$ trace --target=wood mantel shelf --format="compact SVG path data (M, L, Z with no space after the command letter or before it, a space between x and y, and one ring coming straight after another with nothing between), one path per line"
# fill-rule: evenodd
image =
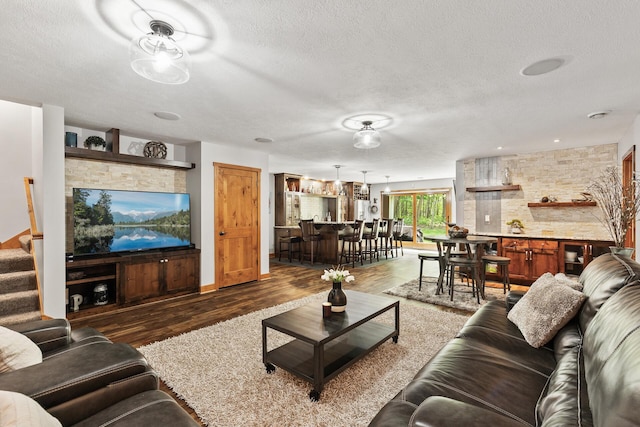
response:
M65 147L65 157L79 158L93 160L131 164L150 166L174 169L193 169L197 166L193 163L171 160L150 158L138 156L93 150L74 147Z
M534 202L528 203L528 207L586 207L597 206L597 203L594 201L586 201L582 202Z
M480 192L503 191L517 191L521 190L521 185L500 185L498 186L494 186L472 187L467 187L465 191L472 192Z

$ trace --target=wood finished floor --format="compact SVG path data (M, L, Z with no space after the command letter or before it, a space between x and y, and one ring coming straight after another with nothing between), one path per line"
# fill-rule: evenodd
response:
M225 288L210 293L189 295L117 310L88 317L71 320L72 328L93 327L101 332L114 342L125 342L138 347L210 325L258 310L321 292L328 292L330 284L320 279L322 271L317 265L314 269L297 264L279 263L271 261L270 266L270 278L259 282L252 282ZM357 263L355 268L348 267L356 279L345 287L349 289L378 294L389 288L406 282L417 277L419 273L419 262L417 256L418 250L405 249L404 256L360 267ZM425 275L437 276L437 265L432 262L424 262ZM162 383L160 388L170 394L199 422L198 417ZM453 311L457 310L428 305L434 309ZM412 303L424 306L422 302L408 301Z

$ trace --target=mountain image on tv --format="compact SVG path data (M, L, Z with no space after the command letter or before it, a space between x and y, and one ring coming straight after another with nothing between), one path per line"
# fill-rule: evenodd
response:
M74 250L75 255L156 249L189 246L191 242L190 229L190 201L189 194L74 188L73 198Z

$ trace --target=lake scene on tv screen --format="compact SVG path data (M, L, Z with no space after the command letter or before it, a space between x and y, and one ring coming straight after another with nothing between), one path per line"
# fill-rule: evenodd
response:
M190 203L189 194L90 189L73 188L74 255L116 252L138 251L176 247L189 246L191 242L190 229Z

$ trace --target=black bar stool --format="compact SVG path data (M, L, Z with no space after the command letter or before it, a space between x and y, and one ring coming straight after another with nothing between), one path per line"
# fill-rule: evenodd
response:
M478 261L473 258L455 256L447 258L447 267L449 270L449 286L450 300L453 300L454 288L454 279L456 266L461 271L466 271L471 277L472 293L476 298L479 305L481 292L480 287L481 283L478 274ZM483 300L484 298L484 294L482 294Z
M369 260L371 264L374 257L379 261L378 252L378 246L379 228L380 220L376 217L373 221L371 230L363 233L363 240L365 244L365 248L363 252L363 256L369 255Z
M418 254L420 262L419 285L419 291L421 290L423 273L423 261L438 261L441 272L444 267L443 261L440 256L438 252L429 251L427 252L422 252Z
M319 243L322 237L315 229L313 218L309 220L301 220L300 224L302 235L303 249L301 255L301 263L304 259L308 252L309 254L310 261L312 265L314 262L314 253L317 253L319 249ZM307 251L308 247L310 249Z
M280 236L279 241L279 254L278 259L280 262L283 252L287 252L289 262L292 262L292 254L298 254L299 261L301 257L301 245L302 239L298 236ZM285 248L282 248L284 244Z
M482 272L483 270L482 284L483 294L486 280L486 269L488 264L496 264L501 271L503 287L503 293L507 294L506 293L510 288L509 270L510 258L506 257L497 256L491 255L486 255L482 257Z
M356 220L353 226L353 233L343 235L340 259L341 265L343 259L347 262L351 261L354 268L355 266L355 260L358 259L363 266L363 257L362 244L364 228L364 220ZM345 244L349 244L347 249L345 252Z

